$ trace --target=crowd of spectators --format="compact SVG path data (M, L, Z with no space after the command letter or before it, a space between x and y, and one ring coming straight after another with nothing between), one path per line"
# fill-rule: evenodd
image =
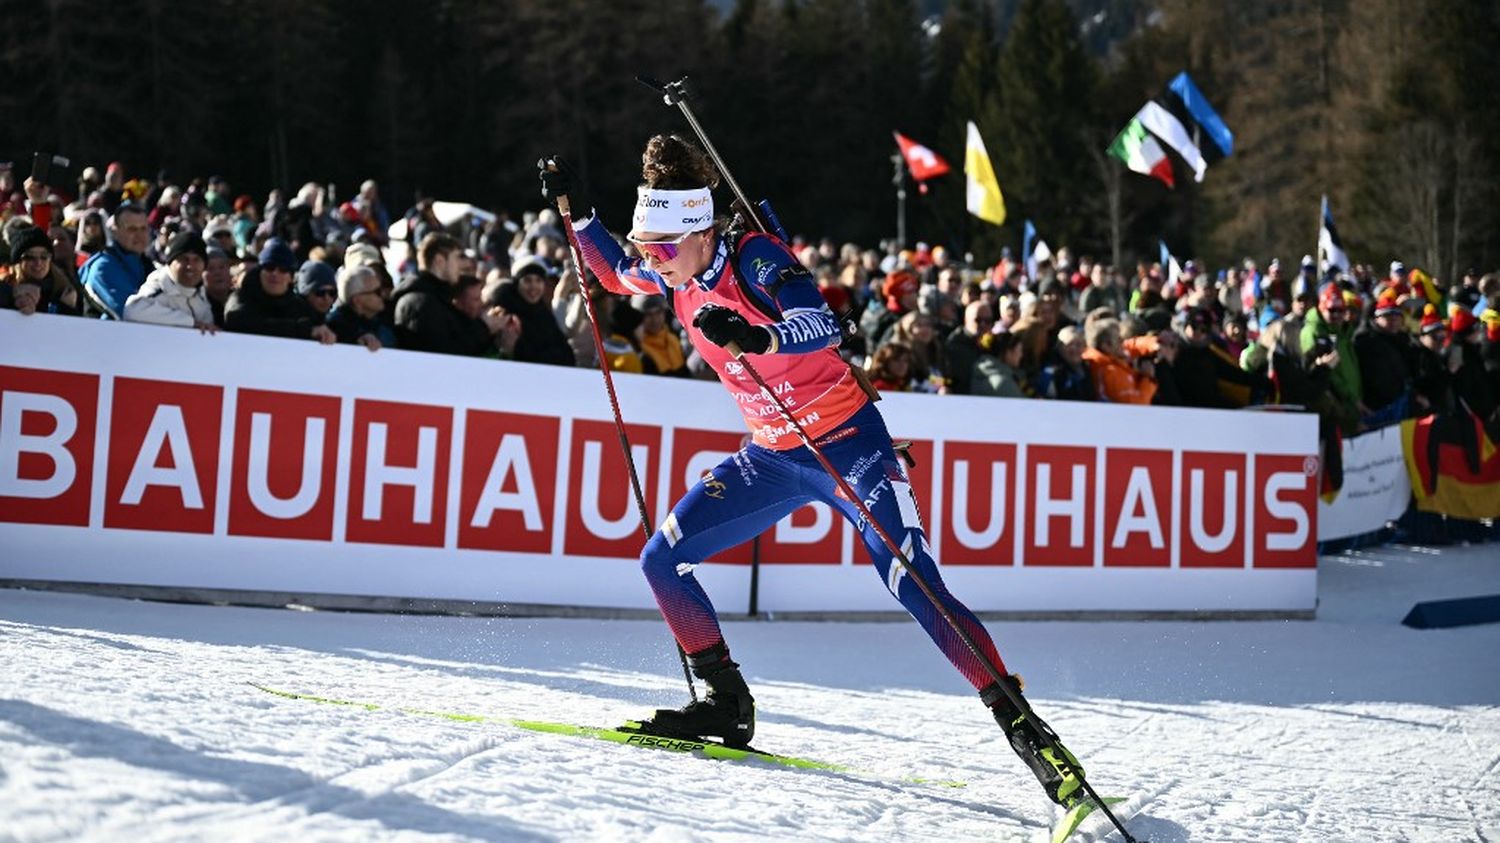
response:
M1213 272L1192 261L1118 267L1060 248L1053 258L1030 265L1006 252L995 265L970 266L940 246L866 248L794 237L791 245L847 328L842 353L884 391L1223 408L1287 404L1319 413L1325 433L1351 434L1419 414L1467 409L1500 434L1500 274L1469 270L1451 286L1396 259L1382 276L1367 264L1321 271L1310 255L1292 272L1273 258L1263 268L1253 259ZM518 222L472 209L442 215L442 204L423 199L392 224L376 183L367 180L356 196L338 202L331 185L308 183L289 199L274 190L262 204L217 177L180 183L129 177L122 165L85 169L71 193L0 170L4 247L0 307L219 331L570 366L601 366L589 311L602 327L604 364L618 371L681 377L714 377L685 340L680 321L660 296L617 297L574 271L556 211L529 212Z

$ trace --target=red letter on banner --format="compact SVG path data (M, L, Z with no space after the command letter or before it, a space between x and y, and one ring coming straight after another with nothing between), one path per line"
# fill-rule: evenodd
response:
M91 375L0 366L0 521L42 524L88 526L99 378Z
M1170 451L1119 448L1106 449L1105 496L1104 565L1114 567L1170 567L1171 511L1173 498L1172 455Z
M941 563L950 564L1014 565L1014 536L1015 506L1018 477L1015 445L950 441L944 447L944 471L947 487Z
M359 399L355 403L346 539L353 542L440 547L444 542L452 415L450 408Z
M1245 457L1241 454L1194 452L1183 451L1181 459L1180 494L1180 522L1177 533L1180 544L1180 567L1238 568L1245 565L1243 515L1246 510L1243 495L1245 483Z
M638 558L645 541L637 505L615 427L611 422L577 420L573 423L570 449L569 496L564 552L573 555L625 558ZM661 429L655 426L625 425L649 512L653 508L661 443Z
M1253 566L1259 568L1316 568L1316 535L1318 460L1311 456L1257 455L1254 459L1256 479L1251 488L1257 490L1254 527Z
M239 389L236 396L233 461L228 528L229 534L328 541L332 538L340 400L332 397L246 389Z
M1025 525L1025 545L1024 564L1028 566L1093 566L1095 448L1088 447L1056 446L1030 446L1028 450L1028 488L1027 507L1030 517Z
M458 547L472 549L540 553L550 553L552 546L552 525L556 486L560 420L553 417L475 410L468 410L466 416Z
M669 500L675 503L710 470L738 451L748 436L744 434L721 431L709 431L678 428L673 433L671 467L669 473ZM746 542L720 552L706 562L729 564L750 564L753 544ZM723 477L722 481L727 487L721 494L729 495L747 487L736 470L732 477ZM763 555L771 530L761 538Z
M178 532L212 533L215 515L223 391L221 387L119 377L114 380L104 522L106 527Z

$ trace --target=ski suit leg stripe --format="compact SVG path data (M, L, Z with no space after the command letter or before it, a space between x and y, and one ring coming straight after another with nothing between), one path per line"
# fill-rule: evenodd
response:
M774 458L757 459L748 448L724 460L688 491L644 548L640 564L661 611L679 644L689 654L698 653L724 640L712 602L692 571L692 567L717 553L751 539L811 498L798 492L796 475Z
M858 427L858 434L837 441L824 448L824 454L849 483L884 530L901 546L909 561L947 609L1002 674L1008 672L988 632L974 614L948 590L930 550L905 470L892 448L890 438L876 409L870 404L845 424ZM881 580L951 662L977 691L993 683L988 672L915 583L905 574L873 527L864 523L855 506L837 494L835 484L815 462L807 475L810 486L821 476L822 499L835 506L855 524Z

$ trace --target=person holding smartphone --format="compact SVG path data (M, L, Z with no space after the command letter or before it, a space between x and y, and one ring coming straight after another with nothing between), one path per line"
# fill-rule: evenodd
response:
M81 312L82 295L62 270L54 265L54 248L50 236L41 228L28 226L13 233L10 255L11 270L10 283L0 284L0 307L16 310L26 315L41 312L78 316Z

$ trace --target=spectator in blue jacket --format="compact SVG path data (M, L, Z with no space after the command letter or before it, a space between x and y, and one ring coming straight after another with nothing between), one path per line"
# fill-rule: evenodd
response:
M152 268L144 256L150 237L145 211L136 205L122 204L110 218L108 228L111 239L110 245L90 257L84 264L80 272L80 279L84 285L92 304L108 318L120 320L126 299L140 289Z
M1036 385L1038 395L1046 398L1066 400L1090 401L1097 400L1098 393L1093 383L1088 365L1084 360L1085 340L1084 332L1075 326L1066 326L1059 331L1057 342L1045 360Z
M380 278L369 266L347 266L338 272L338 303L329 314L326 323L341 343L360 343L372 351L397 345L393 329L379 318L386 304L382 295Z

